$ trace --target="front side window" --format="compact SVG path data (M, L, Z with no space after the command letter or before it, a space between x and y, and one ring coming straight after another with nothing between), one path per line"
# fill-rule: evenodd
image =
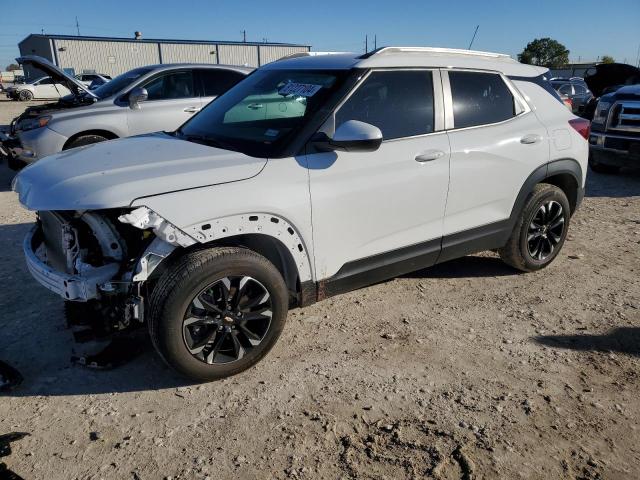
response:
M192 71L180 71L166 74L157 77L142 86L148 91L148 101L159 100L165 100L195 97Z
M177 134L185 138L203 142L261 157L280 156L305 127L323 115L327 115L336 92L349 76L349 71L303 70L291 70L267 69L251 75L211 103L179 129Z
M45 78L38 82L37 84L42 85L50 85L54 84L53 80L49 77L47 78Z
M500 122L516 116L514 97L500 75L491 73L454 71L448 72L453 104L454 128L463 128Z
M430 133L434 131L434 107L433 76L431 71L409 70L407 71L380 71L371 73L357 90L344 104L336 114L335 122L336 128L348 120L358 120L378 127L381 131L385 140L407 137Z

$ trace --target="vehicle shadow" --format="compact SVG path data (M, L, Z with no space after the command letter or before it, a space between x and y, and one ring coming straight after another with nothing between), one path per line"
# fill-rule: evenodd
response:
M624 169L616 174L602 174L596 173L589 169L587 174L585 196L590 197L610 197L614 198L640 196L640 169Z
M582 351L616 352L636 356L640 356L640 327L621 327L612 330L606 334L602 335L553 335L532 337L533 341L544 346Z
M144 391L171 388L192 384L169 369L154 351L146 334L141 345L141 353L126 364L111 370L98 371L71 364L71 357L78 347L73 340L71 331L67 329L63 311L63 300L37 283L27 271L22 252L22 241L32 224L0 225L0 292L0 332L0 359L17 370L24 379L21 384L6 392L1 392L0 396L25 397L41 395L57 396Z
M442 279L465 278L492 277L518 275L520 272L508 266L499 257L475 256L466 256L430 267L406 274L403 278L429 278Z

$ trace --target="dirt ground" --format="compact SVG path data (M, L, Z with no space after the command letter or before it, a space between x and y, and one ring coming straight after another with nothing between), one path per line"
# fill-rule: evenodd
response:
M21 251L22 240L35 216L21 208L9 185L13 174L2 164L0 174L0 358L18 368L26 380L20 387L0 398L0 433L27 432L31 435L13 444L13 454L0 460L25 479L86 479L369 478L373 479L436 478L627 479L640 477L640 171L627 171L617 177L589 173L586 199L571 223L569 240L553 266L534 274L517 274L491 253L470 256L291 312L286 330L274 350L254 368L232 379L203 385L188 384L167 369L151 348L132 362L114 371L94 372L70 364L73 341L64 326L61 300L36 284L26 270ZM7 123L25 104L0 102L0 124Z

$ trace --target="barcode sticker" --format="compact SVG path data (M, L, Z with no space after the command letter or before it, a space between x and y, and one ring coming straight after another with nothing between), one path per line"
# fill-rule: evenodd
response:
M310 97L316 94L322 87L321 85L310 84L294 83L288 83L279 89L278 93L281 95L290 95L306 97Z

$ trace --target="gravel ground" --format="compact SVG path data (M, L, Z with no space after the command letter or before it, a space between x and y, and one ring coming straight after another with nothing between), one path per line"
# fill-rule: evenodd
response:
M615 177L589 173L586 199L572 222L569 239L554 265L534 274L517 274L491 253L470 256L291 312L286 330L274 350L258 366L232 379L203 385L189 385L168 370L150 348L132 362L113 371L93 372L69 364L73 344L64 324L61 300L36 284L25 269L20 243L35 215L20 208L8 185L13 175L3 164L0 169L0 357L23 372L25 383L0 399L0 434L21 431L31 435L13 444L13 454L1 460L26 479L115 478L119 479L334 478L536 478L635 479L640 471L640 283L640 172L629 171ZM25 104L0 101L0 124L8 122Z

